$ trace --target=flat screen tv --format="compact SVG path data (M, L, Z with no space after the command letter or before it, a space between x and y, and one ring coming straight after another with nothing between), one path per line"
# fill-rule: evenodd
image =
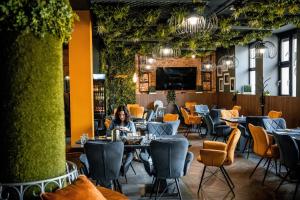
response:
M156 90L195 90L196 88L196 82L197 68L195 67L158 67L156 71Z

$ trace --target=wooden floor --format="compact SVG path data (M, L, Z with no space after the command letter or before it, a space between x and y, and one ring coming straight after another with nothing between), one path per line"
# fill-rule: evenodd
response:
M202 147L203 141L210 138L201 138L196 134L190 134L188 138L192 146L188 149L194 153L194 159L192 163L187 176L183 177L180 182L180 186L183 198L188 200L197 199L217 200L222 199L261 200L284 199L288 200L291 199L295 188L295 184L289 183L285 183L276 195L274 192L275 188L277 187L281 179L275 175L274 170L268 174L264 185L261 184L265 170L261 165L257 170L251 179L249 179L249 175L254 168L258 161L258 159L255 155L251 154L249 159L244 158L247 156L236 152L236 157L234 163L230 166L225 167L235 185L235 198L231 193L223 177L221 172L217 172L215 176L205 180L199 196L197 196L198 187L203 168L203 164L197 162L196 157L198 156L200 148ZM127 173L128 182L126 184L124 176L119 179L122 185L123 191L131 200L145 199L149 199L149 193L145 195L146 185L151 184L152 180L147 174L142 163L134 161L133 164L137 174L135 175L131 169ZM300 188L295 199L300 199ZM174 197L168 197L162 199L179 199ZM207 168L211 171L215 171L217 168ZM208 172L206 176L210 176Z
M275 188L277 187L281 179L275 175L274 170L268 174L264 185L261 184L263 176L265 171L263 167L259 167L251 179L249 179L249 175L254 168L258 161L258 159L255 155L251 154L249 159L245 159L246 155L241 155L237 151L235 161L231 166L225 167L235 185L235 198L231 193L220 171L214 176L213 176L206 181L201 190L199 197L197 194L198 187L203 168L203 165L199 163L196 159L204 140L209 138L202 139L196 134L189 135L189 139L192 145L188 150L193 152L195 157L189 170L188 176L182 177L180 185L182 192L183 199L202 199L215 200L226 199L257 200L264 199L268 200L275 199L291 199L295 188L295 184L284 184L276 195L274 192ZM148 176L144 169L142 164L138 162L133 163L138 175L134 175L133 171L129 169L128 176L128 182L126 185L124 178L119 179L122 183L124 193L131 199L149 199L149 197L144 197L145 189L145 184L151 183L152 178ZM299 190L296 199L300 199L300 188ZM216 170L216 168L208 168L212 172ZM179 199L174 197L164 198L165 199ZM206 176L210 176L208 172Z

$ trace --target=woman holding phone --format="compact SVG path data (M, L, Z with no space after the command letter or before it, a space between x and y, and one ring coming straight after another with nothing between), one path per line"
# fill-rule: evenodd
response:
M134 123L131 121L130 120L130 116L128 110L126 106L123 105L118 107L116 112L115 114L115 118L110 125L109 130L113 130L114 129L120 130L120 136L127 136L127 133L130 132L134 135L136 134L136 131Z

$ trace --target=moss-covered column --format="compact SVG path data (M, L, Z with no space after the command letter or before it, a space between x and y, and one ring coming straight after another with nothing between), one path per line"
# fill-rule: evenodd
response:
M0 86L1 90L1 111L0 128L1 132L0 149L1 156L0 175L1 182L20 182L34 180L44 179L64 174L65 170L65 145L64 134L65 130L64 121L63 86L62 63L62 44L60 40L50 36L46 36L42 39L37 37L32 34L22 34L12 37L1 37L1 61L0 66L1 82Z
M65 174L65 135L63 89L62 45L64 40L69 36L72 28L73 20L73 13L67 0L52 0L46 3L45 1L12 1L8 0L0 3L2 10L5 10L0 21L0 142L0 182L4 183L11 182L23 182L47 179Z

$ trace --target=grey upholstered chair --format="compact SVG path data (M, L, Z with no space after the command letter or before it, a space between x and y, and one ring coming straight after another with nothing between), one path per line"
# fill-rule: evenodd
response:
M180 124L180 120L175 120L177 121L173 121L163 122L166 124L171 124L172 126L172 135L176 135Z
M172 124L168 123L154 122L149 122L147 125L147 129L149 134L152 134L157 136L164 135L172 135L173 133L173 128Z
M100 185L109 188L111 185L111 181L113 184L115 189L121 192L121 188L118 179L121 167L123 154L124 150L124 145L122 141L116 142L109 142L93 141L89 141L84 145L84 149L85 149L88 166L89 177L96 180L96 185ZM83 159L84 155L80 158Z
M226 123L220 119L221 117L221 110L223 109L211 109L210 114L212 120L213 126L213 132L212 130L211 135L213 135L213 139L211 140L216 140L220 137L223 137L223 140L226 141L226 140L230 134L232 129L231 128L230 126L226 125ZM211 119L206 119L209 120Z
M262 119L264 127L268 133L272 134L274 130L275 132L276 130L277 129L286 129L286 121L282 118L266 118Z
M209 112L209 109L207 105L200 104L202 105L195 105L195 111L200 114L203 115L209 114L210 110Z
M300 153L299 148L295 140L290 136L285 134L281 134L274 132L273 133L274 137L277 144L279 148L280 154L280 163L287 167L288 171L280 183L275 191L277 192L278 191L280 187L290 174L293 172L296 177L297 181L295 189L293 196L293 199L295 199L299 184L300 184Z
M188 171L189 165L193 159L193 155L190 151L188 154L188 143L187 139L169 139L155 140L150 143L150 147L153 164L153 173L155 180L152 191L154 191L155 186L159 188L161 181L168 179L174 179L178 192L180 199L182 199L180 190L179 185L179 178L185 175ZM156 197L158 192L158 188L156 191Z

